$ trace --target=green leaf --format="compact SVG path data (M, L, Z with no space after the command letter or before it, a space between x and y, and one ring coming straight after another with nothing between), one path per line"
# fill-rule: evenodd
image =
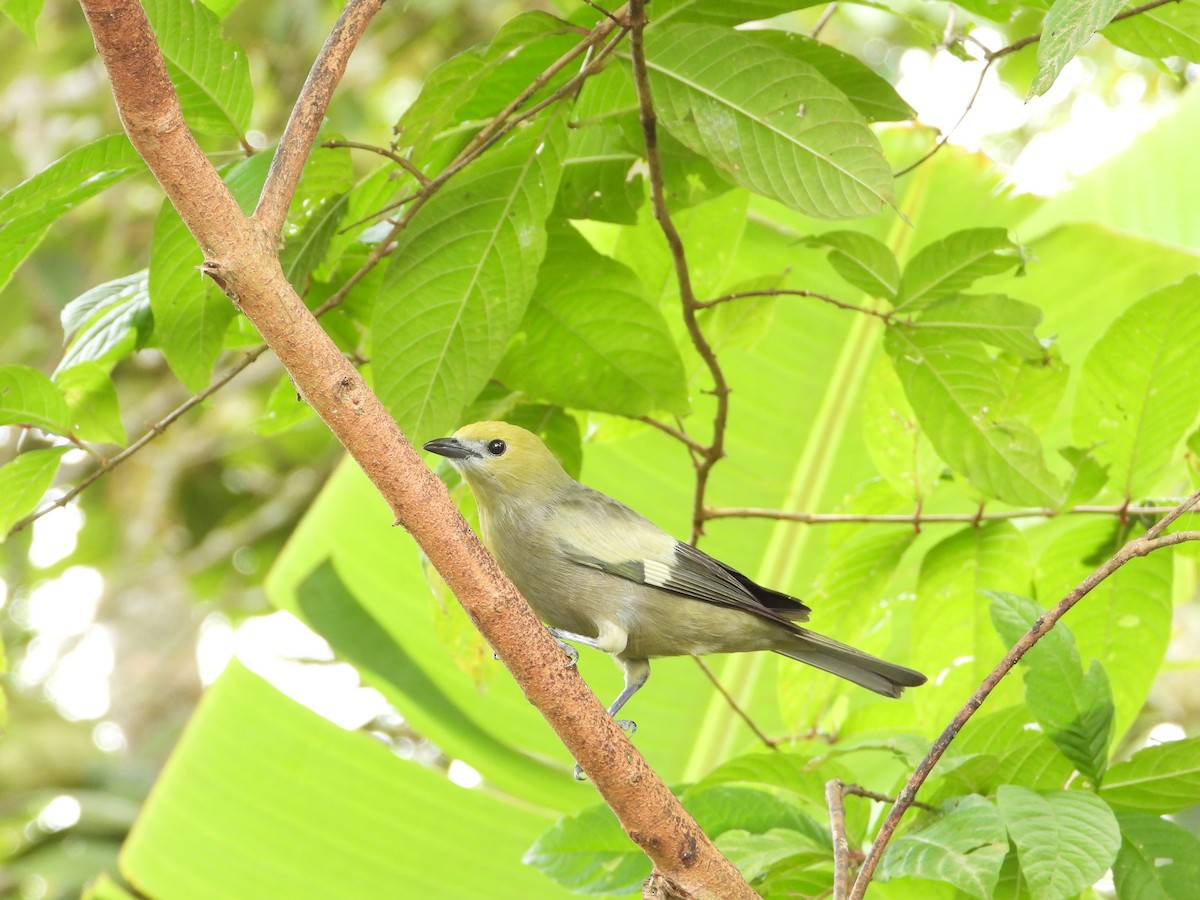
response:
M980 295L955 295L935 301L920 314L915 324L922 329L936 329L940 334L949 337L972 337L1002 351L1008 351L1026 360L1048 362L1047 352L1035 334L1042 317L1041 309L1000 294Z
M246 53L237 42L223 37L219 18L203 4L189 0L145 0L143 6L156 35L188 125L194 130L202 133L241 139L248 128L253 105L253 92Z
M949 789L961 783L967 791L990 794L1000 785L1012 783L1036 790L1058 789L1072 777L1074 768L1043 732L1024 702L995 712L976 716L955 742L953 752L961 756L950 755L948 761L969 757L979 762L968 760L949 772L945 780Z
M1072 634L1060 622L1037 642L1022 658L1027 703L1045 732L1071 762L1096 785L1100 783L1107 765L1108 749L1114 730L1114 711L1111 687L1102 665L1094 659L1085 675ZM1046 611L1028 598L1001 591L987 591L992 600L992 615L997 630L1008 645L1015 644Z
M173 372L193 393L202 389L209 383L213 366L223 349L225 333L236 312L230 300L199 272L204 255L174 208L165 200L156 222L151 246L148 286L156 340ZM235 164L224 175L231 192L245 214L251 211L264 182L271 159L269 154L261 153Z
M1180 812L1200 802L1200 738L1194 737L1150 746L1140 750L1128 760L1114 765L1105 776L1100 795L1113 809L1162 814Z
M1103 32L1103 36L1117 46L1137 54L1151 58L1181 57L1191 62L1200 62L1200 3L1195 0L1178 0L1110 24Z
M306 292L309 279L324 259L344 217L346 209L346 194L324 198L304 226L286 238L286 242L280 253L280 262L287 279L302 297Z
M440 64L426 77L420 94L399 120L396 129L399 148L408 150L409 157L431 175L430 151L445 129L466 125L455 132L462 143L483 125L471 121L491 118L508 104L538 76L581 39L581 34L561 20L542 12L527 12L506 22L489 43L470 48ZM568 67L545 84L530 100L531 104L555 89L575 73Z
M966 290L980 278L1004 272L1022 263L1021 249L1008 239L1006 228L974 228L955 232L943 239L924 246L904 267L897 298L897 309L911 311L925 307L936 299Z
M689 22L701 22L732 27L747 22L773 18L784 13L818 4L818 0L741 0L734 4L719 0L661 0L661 6L652 9L652 27L659 27L668 21Z
M18 27L35 46L37 45L36 30L36 22L42 11L44 0L0 0L0 11L14 24Z
M912 622L912 656L909 664L932 675L939 673L935 685L915 693L914 699L922 721L934 728L953 715L962 704L962 697L973 691L1007 650L991 624L990 602L985 589L1029 592L1033 566L1026 537L1010 522L997 521L979 527L965 526L934 545L922 558ZM998 688L1001 704L1017 699L1018 695L1003 695L1017 686L1002 683Z
M646 33L647 64L660 122L687 147L704 156L738 184L808 214L826 218L844 218L873 214L894 201L892 175L873 132L849 100L814 68L753 37L753 32L731 31L710 25L660 24Z
M1117 820L1121 829L1122 845L1113 866L1113 876L1118 897L1124 900L1178 900L1191 894L1200 882L1200 839L1175 823L1152 815L1123 812L1117 812Z
M26 452L0 467L0 543L5 539L9 530L15 523L33 510L52 484L62 456L70 447L56 447Z
M578 233L571 229L554 232L548 241L547 254L520 331L497 370L497 376L509 386L562 406L633 416L664 410L683 417L689 409L683 364L662 314L646 297L637 276L621 264L596 252Z
M850 100L861 114L870 122L906 121L916 115L911 107L901 98L892 85L857 58L808 36L796 33L770 30L754 30L753 35L756 40L769 45L815 68Z
M895 298L900 279L899 267L891 250L879 240L865 233L852 231L835 231L807 238L805 243L810 246L832 248L827 258L835 270L848 282L872 297Z
M1102 878L1115 859L1122 840L1115 816L1106 804L1096 796L1082 791L1061 791L1039 794L1015 785L1002 785L997 792L997 801L1012 841L1016 845L1020 869L1033 900L1065 900Z
M784 828L774 828L760 834L741 829L726 831L714 840L716 846L739 870L746 881L755 882L766 876L772 868L785 861L810 864L814 861L829 858L831 854L826 840L816 846L800 832Z
M0 425L20 424L39 428L52 433L63 435L70 434L68 405L60 388L39 370L23 365L0 366Z
M566 130L561 117L552 116L534 124L491 151L454 180L419 211L401 237L374 310L374 356L376 389L408 435L443 434L488 380L524 316L546 247L545 220L553 206Z
M922 428L941 457L983 494L1014 504L1055 507L1062 489L1047 467L1039 441L1032 431L1020 422L995 420L992 413L1004 400L1003 386L992 361L978 341L944 336L902 326L888 327L884 344Z
M1063 68L1091 38L1095 33L1108 24L1124 4L1124 0L1055 0L1043 22L1042 35L1037 47L1037 72L1029 92L1030 97L1043 94L1050 88Z
M1075 447L1060 448L1059 453L1072 467L1072 472L1066 483L1066 491L1063 507L1067 509L1085 503L1094 497L1103 488L1107 481L1107 468L1098 463L1090 453Z
M55 377L76 365L93 361L101 363L107 371L141 345L152 329L148 283L148 270L144 269L133 274L96 286L68 303L62 310L61 319L67 345L67 349L55 372Z
M0 196L0 290L7 284L16 268L33 252L55 220L87 199L128 176L143 169L144 165L124 134L102 138L71 151L40 172Z
M732 830L739 830L757 834L764 834L776 828L783 828L805 839L808 852L816 848L822 858L833 855L828 840L827 826L823 826L801 807L799 800L792 793L767 791L758 786L737 785L726 783L713 784L709 783L695 786L684 793L681 799L685 807L708 837L713 838Z
M106 367L98 361L89 361L78 364L55 375L54 381L66 397L72 434L82 440L124 445L127 441L127 436L120 417L118 399L115 386Z
M501 801L487 792L459 788L439 772L396 757L388 747L364 733L344 730L287 698L234 661L208 691L164 769L121 853L122 872L147 895L192 898L248 896L309 898L394 896L398 886L415 896L483 897L502 885L518 896L561 896L539 876L518 864L520 853L549 820L545 815ZM430 827L430 822L454 820L452 829Z
M303 421L311 420L315 414L311 407L299 396L289 375L285 373L271 390L262 414L257 424L257 432L264 435L272 435L285 430Z
M1200 380L1191 376L1194 351L1200 343L1200 276L1194 276L1149 295L1124 311L1092 349L1085 361L1073 416L1073 432L1077 445L1096 445L1093 452L1098 462L1110 466L1110 479L1126 499L1152 492L1164 467L1175 457L1176 449L1200 413Z
M611 810L603 804L588 808L576 815L562 818L538 838L522 858L525 863L571 891L590 894L625 895L640 889L641 883L651 872L649 860L625 835Z
M984 797L971 795L948 802L942 809L943 814L931 824L905 833L890 844L882 861L881 873L886 879L909 876L937 882L947 882L971 896L986 899L991 897L1008 849L1008 838L1003 820L997 808Z
M331 239L323 261L313 273L318 281L328 281L333 278L337 267L345 255L365 238L364 232L372 225L371 218L402 190L406 191L413 183L412 178L395 178L396 168L385 166L375 170L358 181L345 195L342 219L346 224L335 232Z

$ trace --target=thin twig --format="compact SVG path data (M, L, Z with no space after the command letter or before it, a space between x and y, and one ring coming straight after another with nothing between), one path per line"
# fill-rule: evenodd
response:
M844 793L883 803L895 803L897 798L882 793L869 790L857 784L844 785ZM919 801L914 801L912 805L927 811L936 811L936 807Z
M321 147L333 149L339 148L356 149L372 152L385 157L412 176L422 185L428 184L431 179L412 162L392 148L383 147L362 142L346 140L329 140L322 143Z
M746 724L760 741L771 750L777 751L779 741L773 739L766 735L736 700L720 682L713 671L701 657L692 657L698 666L734 711Z
M979 96L985 81L987 74L994 62L995 58L987 58L981 70L974 90L965 108L959 118L949 130L945 132L928 152L907 166L893 173L893 178L898 178L912 171L938 153L950 140L972 109Z
M1164 519L1153 526L1142 536L1131 540L1058 602L1052 610L1041 616L1005 655L935 741L898 796L865 859L850 895L851 900L862 900L876 868L903 815L914 802L918 791L946 750L970 718L982 705L991 692L1037 641L1043 636L1078 602L1097 586L1132 559L1145 556L1157 550L1185 542L1200 540L1200 531L1182 531L1164 535L1163 531L1180 516L1200 501L1198 490L1169 512Z
M687 434L682 428L675 427L649 416L640 416L636 419L670 436L685 445L692 453L701 455L707 452L707 447Z
M690 541L695 544L703 533L706 487L712 468L724 455L724 444L729 405L729 386L716 354L700 327L697 316L700 306L693 290L683 241L673 221L665 199L664 179L657 132L657 117L654 107L645 54L643 35L647 22L643 0L632 0L629 5L631 58L647 160L653 212L669 247L680 295L683 318L692 343L709 372L713 382L712 393L716 399L711 442L705 449L696 467L695 490Z
M275 154L253 217L272 239L278 240L304 166L322 124L327 107L344 72L348 59L375 14L382 5L383 0L349 0L345 8L320 51L299 94Z
M984 521L1030 518L1051 518L1062 515L1147 516L1175 512L1177 508L1158 505L1148 506L1130 506L1124 505L1082 505L1060 510L1049 508L1026 508L1007 510L976 511L969 513L927 513L918 508L911 514L809 513L750 507L711 507L704 510L705 519L738 518L759 518L788 521L803 524L831 524L864 523L895 524L915 527L926 523L965 523L974 524Z
M129 459L186 413L222 388L248 367L268 349L265 344L247 351L243 357L221 376L200 392L190 397L153 425L136 441L95 469L69 490L47 506L33 512L16 522L7 532L10 537L52 511L64 507L93 483Z
M838 10L840 3L834 2L828 5L815 24L811 33L812 38L817 38Z
M893 313L852 304L822 293L808 290L792 289L761 289L731 293L706 301L697 301L696 306L702 309L710 308L724 303L746 298L760 297L793 296L817 299L842 309L877 317L889 323L893 323Z
M834 881L832 891L833 900L846 900L850 887L850 858L846 827L846 818L844 800L847 786L837 778L826 782L825 795L830 817L834 871Z

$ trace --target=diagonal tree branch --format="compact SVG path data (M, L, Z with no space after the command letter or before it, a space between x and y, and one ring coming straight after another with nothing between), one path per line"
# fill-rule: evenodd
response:
M755 896L734 868L715 848L593 695L459 514L442 482L426 467L385 408L309 312L280 269L274 235L257 220L245 217L186 127L160 51L140 5L134 0L79 0L108 74L126 132L205 253L203 269L251 320L288 371L297 389L345 446L446 581L478 627L615 812L629 836L673 882L696 897L731 898Z
M383 0L350 0L324 44L312 67L291 114L276 151L254 215L264 229L278 241L293 197L307 158L315 141L334 91L341 79L350 56L372 19L382 5Z
M991 692L1034 644L1052 628L1080 600L1129 561L1169 546L1200 539L1200 531L1181 531L1163 535L1164 530L1179 517L1200 502L1199 490L1177 506L1143 535L1129 541L1113 556L1095 570L1042 617L1035 621L1028 631L1005 655L935 741L896 799L863 863L849 896L850 900L862 900L871 881L874 872L904 813L914 804L917 793L937 763L966 723L984 702Z

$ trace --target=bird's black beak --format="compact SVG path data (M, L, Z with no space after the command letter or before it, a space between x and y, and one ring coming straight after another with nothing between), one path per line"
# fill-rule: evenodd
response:
M423 449L450 459L463 459L478 456L476 452L453 437L448 437L431 440L423 445Z

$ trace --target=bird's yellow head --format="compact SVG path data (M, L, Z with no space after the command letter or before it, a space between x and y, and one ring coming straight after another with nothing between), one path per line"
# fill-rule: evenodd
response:
M432 440L424 445L424 449L447 458L464 477L480 501L538 500L548 496L571 480L556 458L536 435L523 428L499 421L486 421L464 426L451 437Z

